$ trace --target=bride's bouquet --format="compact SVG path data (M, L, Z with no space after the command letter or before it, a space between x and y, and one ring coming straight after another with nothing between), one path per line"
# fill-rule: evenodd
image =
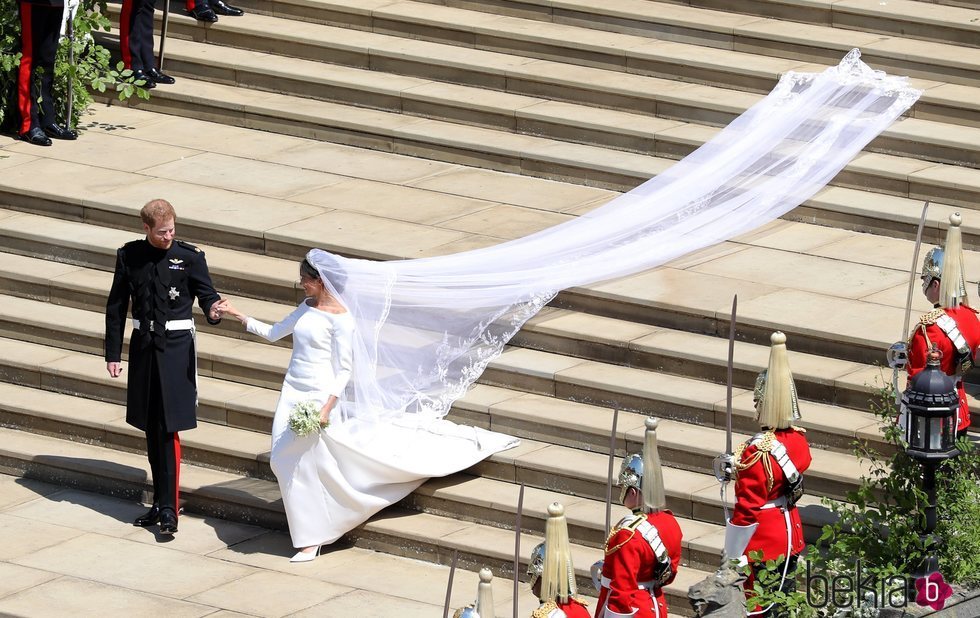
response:
M296 404L293 408L288 421L288 425L291 430L301 437L314 434L321 430L320 417L321 406L314 401L308 400Z

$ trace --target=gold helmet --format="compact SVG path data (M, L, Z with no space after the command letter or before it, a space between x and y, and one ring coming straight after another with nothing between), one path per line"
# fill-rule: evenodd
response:
M771 336L771 345L768 369L760 373L756 381L754 396L757 413L756 419L762 427L773 429L785 429L801 418L798 398L792 373L789 366L785 334L776 330Z
M541 585L539 597L542 602L555 601L566 603L576 592L575 572L570 553L568 530L563 506L556 502L548 506L549 517L546 523L541 572Z

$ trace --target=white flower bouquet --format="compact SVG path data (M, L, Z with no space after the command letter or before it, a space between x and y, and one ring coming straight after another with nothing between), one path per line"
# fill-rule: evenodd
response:
M293 408L288 421L289 428L300 437L315 434L321 430L320 415L321 406L315 401L308 400L296 404Z

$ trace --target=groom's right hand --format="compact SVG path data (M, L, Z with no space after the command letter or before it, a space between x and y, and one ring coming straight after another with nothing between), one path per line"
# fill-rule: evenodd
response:
M107 362L106 366L109 374L112 378L117 378L122 374L123 370L121 362Z

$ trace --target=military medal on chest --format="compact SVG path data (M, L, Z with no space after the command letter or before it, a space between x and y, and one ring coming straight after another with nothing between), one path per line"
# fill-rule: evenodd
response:
M171 301L175 300L180 296L180 292L173 286L171 286L168 293L169 297Z

